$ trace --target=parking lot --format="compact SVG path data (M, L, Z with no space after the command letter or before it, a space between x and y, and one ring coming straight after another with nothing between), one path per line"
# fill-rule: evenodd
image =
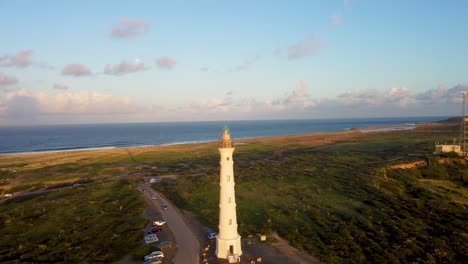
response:
M162 249L165 255L163 259L163 263L174 263L178 264L195 263L199 263L200 255L199 256L200 246L198 241L190 229L186 224L182 215L177 208L167 201L164 197L153 190L149 183L144 185L139 185L138 189L142 191L154 210L155 210L155 216L150 221L161 220L167 222L160 228L163 230L152 232L158 236L159 242L151 243L156 245L162 241L168 241L172 236L172 251L176 251L170 259L168 254L166 254L166 249ZM151 222L146 231L147 232L151 232L152 224ZM160 217L158 219L158 213Z

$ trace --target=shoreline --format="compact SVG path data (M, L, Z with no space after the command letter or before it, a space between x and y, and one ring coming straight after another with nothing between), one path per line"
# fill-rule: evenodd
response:
M262 140L273 139L283 137L312 136L312 135L317 136L335 133L341 133L360 132L361 134L405 131L414 130L419 126L436 122L420 122L422 123L417 123L394 125L375 126L355 128L348 128L341 130L304 133L266 136L248 137L234 139L240 144L247 144L249 143L239 141L248 141L257 139ZM185 141L155 145L138 145L121 147L119 146L93 147L89 147L64 149L32 151L20 152L0 153L0 157L4 157L22 155L20 156L28 155L57 153L80 152L84 152L106 150L136 149L150 148L167 147L185 145L191 145L211 143L217 142L217 140L194 140L192 141Z

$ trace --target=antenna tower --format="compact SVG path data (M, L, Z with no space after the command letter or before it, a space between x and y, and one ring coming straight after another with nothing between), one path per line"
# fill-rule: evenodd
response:
M461 143L462 153L465 157L468 153L468 104L468 92L463 92L463 103L462 108L461 129L461 137L460 139Z

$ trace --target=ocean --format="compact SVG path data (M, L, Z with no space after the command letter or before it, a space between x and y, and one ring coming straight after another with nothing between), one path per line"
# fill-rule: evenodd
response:
M139 123L113 124L59 125L0 127L0 154L39 152L109 148L115 148L192 143L215 141L219 139L223 126L228 125L231 131L231 136L235 139L283 135L338 131L375 126L404 125L443 120L449 117L400 117L398 118L334 119L296 120L272 120L250 121L223 121L189 122Z

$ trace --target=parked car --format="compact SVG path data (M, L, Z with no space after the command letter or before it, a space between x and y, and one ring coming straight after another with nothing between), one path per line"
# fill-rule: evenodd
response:
M156 183L156 179L155 178L151 178L149 181L149 183Z
M13 195L14 194L8 193L3 196L8 197L12 197Z
M164 253L161 251L154 251L144 257L144 260L147 261L153 259L159 259L164 258Z
M165 211L166 210L168 209L168 206L165 204L163 204L162 207Z
M154 243L155 242L159 241L159 240L156 234L150 234L144 237L144 239L146 244Z
M209 239L211 240L216 238L217 234L217 233L211 230L209 230L208 232L207 230L207 235L208 239Z
M161 264L162 262L162 260L160 259L151 259L149 260L144 262L144 264Z
M148 234L152 234L162 231L162 228L157 226L152 228L148 231Z
M166 224L166 222L161 220L155 220L157 221L153 221L153 226L162 226Z
M153 200L156 200L157 198L156 194L155 196L154 194L152 197Z
M160 242L158 245L157 243L157 247L162 248L167 248L165 247L171 248L173 243L171 242L173 241L164 241Z

